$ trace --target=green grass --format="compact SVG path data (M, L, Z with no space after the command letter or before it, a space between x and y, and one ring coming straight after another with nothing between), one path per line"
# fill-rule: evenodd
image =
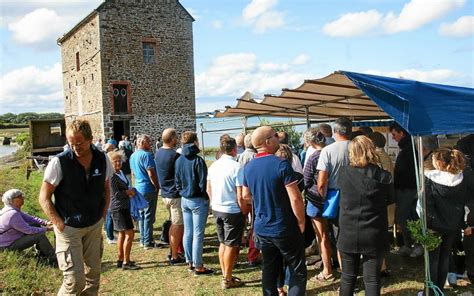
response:
M25 128L12 128L0 129L0 138L7 137L14 137L19 134L22 133L29 133L29 128L27 127Z
M116 246L105 244L102 262L102 271L100 293L116 295L261 295L261 289L260 285L261 273L258 268L238 268L233 272L246 283L245 287L223 291L220 287L220 273L212 276L195 277L187 271L186 266L169 266L166 261L168 249L157 249L145 251L139 247L136 234L131 257L144 269L137 271L123 271L115 268L116 254ZM0 294L11 295L34 295L55 294L60 287L62 278L59 270L50 268L37 263L32 251L21 254L10 252L0 252ZM393 276L382 280L384 295L413 295L423 287L423 259L402 258L390 253L388 260ZM26 193L27 198L23 209L29 213L44 217L37 202L37 198L42 177L41 173L34 171L27 182L22 169L0 169L0 195L6 190L15 187L20 189ZM210 216L207 223L203 255L205 266L219 270L217 250L218 246L213 220ZM309 280L307 285L308 295L337 295L336 291L339 285L339 279L333 283L321 284ZM160 225L166 219L167 214L160 199L157 214L157 222L155 226L155 238L161 232ZM468 291L473 286L449 289L447 295L456 295ZM311 277L320 272L311 265L308 269L308 275ZM358 295L364 295L362 280L358 280ZM239 258L240 262L244 261L247 250L243 249Z

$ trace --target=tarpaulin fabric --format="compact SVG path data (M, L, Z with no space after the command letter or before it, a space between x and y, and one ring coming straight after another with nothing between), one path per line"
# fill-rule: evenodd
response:
M404 128L413 135L421 135L463 133L470 133L474 132L474 88L452 86L429 83L350 72L344 71L340 71L348 78L384 111L400 124Z

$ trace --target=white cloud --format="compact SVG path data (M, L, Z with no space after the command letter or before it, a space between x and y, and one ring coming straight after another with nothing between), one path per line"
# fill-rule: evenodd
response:
M244 9L242 12L242 18L246 24L252 26L255 33L261 34L265 32L270 29L274 29L282 27L285 25L284 13L272 9L278 2L278 0L252 0Z
M244 9L242 13L243 19L247 21L251 21L260 16L266 13L277 4L278 0L252 0Z
M1 5L4 12L9 12L4 14L3 14L0 22L0 26L6 26L11 23L16 21L28 13L38 9L43 8L56 11L60 15L66 16L70 20L70 24L73 25L101 4L103 0L57 0L53 1L49 0L30 0L26 1L2 1Z
M281 71L285 71L289 69L288 64L284 64L268 63L262 63L258 65L258 69L263 72L270 72Z
M0 89L0 113L11 112L42 111L57 111L62 112L63 104L62 81L61 65L56 62L52 67L41 69L34 66L30 66L14 70L5 74L0 77L0 85L3 85Z
M259 34L264 33L269 29L274 29L285 26L284 14L280 12L276 11L270 11L268 12L263 14L259 17L258 17L254 23L254 32Z
M215 20L211 22L211 26L215 29L222 29L223 27L223 22L219 20Z
M338 19L332 22L325 24L323 28L323 31L326 35L334 37L348 37L359 36L367 33L374 28L379 25L381 21L383 16L378 11L374 10L370 10L365 12L349 13L342 16Z
M54 47L57 44L54 42L67 26L68 21L64 18L59 16L56 12L45 8L41 8L27 14L23 17L15 22L9 24L8 28L13 34L12 38L17 43L25 45L33 45L40 48Z
M398 16L392 13L388 13L384 21L384 25L387 33L394 33L414 30L434 20L439 19L455 9L462 7L465 3L465 0L446 0L442 1L424 0L411 0L409 3L405 4L401 12Z
M474 34L474 16L462 16L453 23L442 23L439 29L439 33L444 36L453 37L468 37Z
M404 69L406 70L387 72L389 71L368 70L363 72L368 74L379 75L397 78L407 79L426 82L435 83L448 83L455 79L460 78L462 75L459 73L449 69L437 69L429 71L425 71L414 69Z
M336 20L328 23L324 25L323 31L326 35L334 37L348 37L359 36L371 33L379 33L379 31L385 34L392 34L402 32L415 30L446 15L452 11L461 7L465 4L466 0L412 0L406 3L399 14L392 12L383 14L378 11L373 9L368 11L349 13L343 15Z
M306 64L311 60L311 56L307 54L301 54L299 55L293 59L292 64L297 65L302 65Z
M249 91L257 95L262 95L269 92L279 94L282 87L295 87L302 83L304 79L310 77L309 73L304 73L298 65L294 69L287 63L278 64L274 63L258 63L256 54L250 53L238 53L220 56L214 59L210 67L205 71L196 75L196 89L197 97L214 97L221 96L240 97L245 91ZM221 108L224 106L216 106L210 110Z

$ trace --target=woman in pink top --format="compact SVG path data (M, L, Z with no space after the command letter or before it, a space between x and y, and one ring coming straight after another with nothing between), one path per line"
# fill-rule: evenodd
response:
M55 251L51 244L45 235L45 231L51 231L53 226L50 222L27 214L20 211L24 203L24 193L17 189L10 189L3 194L2 199L5 206L0 212L0 249L14 250L21 251L30 247L35 246L39 256L45 258L49 265L57 266Z

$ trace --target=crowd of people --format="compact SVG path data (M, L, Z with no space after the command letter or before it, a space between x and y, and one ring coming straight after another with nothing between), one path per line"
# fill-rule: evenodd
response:
M237 288L246 284L232 273L244 240L248 243L248 265L253 266L261 264L262 272L261 286L263 295L305 295L307 281L332 282L340 272L339 295L353 295L360 265L362 269L366 295L381 295L381 276L390 276L389 263L386 259L390 246L389 226L399 230L401 246L398 250L399 256L420 257L425 249L412 237L407 224L423 214L417 195L415 161L424 161L427 227L441 239L441 244L429 252L431 280L442 292L449 272L454 272L453 249L462 239L466 256L465 265L469 279L474 281L473 189L474 135L460 139L455 148L438 148L437 137L423 137L423 160L415 158L410 134L395 122L388 128L393 138L401 149L394 164L384 149L386 142L385 135L366 127L355 130L348 118L339 118L332 125L324 124L310 128L303 135L304 149L298 151L289 146L288 133L275 131L271 126L262 126L247 134L240 134L234 138L227 134L221 135L216 160L208 168L200 153L198 136L194 131L185 131L179 136L176 130L169 128L163 131L154 153L151 138L146 134L138 135L131 141L124 135L119 143L114 140L92 142L92 131L87 120L75 120L67 126L65 151L52 159L46 168L39 196L40 204L49 220L30 216L20 210L26 197L19 189L11 189L3 194L4 207L0 213L0 249L21 250L35 246L39 256L63 272L63 282L58 294L98 294L100 279L103 223L108 243L117 244L117 267L127 271L140 269L139 263L131 261L130 254L134 238L134 219L138 224L140 247L147 249L169 247L168 261L170 265L184 265L196 276L214 275L216 271L205 266L203 258L204 234L209 213L213 216L219 243L218 252L222 289ZM155 240L153 232L159 200L168 211L170 223L163 230L162 241ZM308 279L306 253L315 244L323 262L321 272ZM54 249L44 234L54 230L56 242ZM338 199L339 205L330 210L328 203Z

